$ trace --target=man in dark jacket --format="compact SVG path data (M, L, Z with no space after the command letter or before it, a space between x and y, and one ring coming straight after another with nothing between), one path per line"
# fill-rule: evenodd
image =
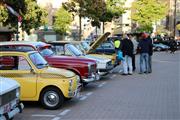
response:
M152 71L152 62L153 48L153 41L151 37L150 38L150 34L147 39L149 40L149 48L150 46L149 53L149 68L148 72L151 73Z
M152 41L149 39L147 34L146 33L142 33L141 35L141 39L139 43L138 47L140 54L140 74L145 73L150 73L151 71L150 59L150 55L152 55ZM145 65L145 67L143 66ZM144 62L144 65L143 64Z
M132 73L133 69L132 71L132 64L133 50L134 49L133 46L134 48L132 41L127 37L123 39L122 42L122 50L124 58L123 62L122 60L123 64L123 75L129 75L127 74L132 75L133 71Z

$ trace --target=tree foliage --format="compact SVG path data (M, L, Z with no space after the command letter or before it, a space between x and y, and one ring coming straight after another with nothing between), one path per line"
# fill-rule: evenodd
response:
M0 5L0 25L8 19L8 15L7 10L1 3Z
M180 31L180 23L176 25L177 30Z
M72 20L72 15L62 7L60 8L59 8L55 15L55 21L53 26L55 31L61 34L62 34L66 33L69 29L69 27L73 19Z
M46 15L47 17L47 11L44 9L38 6L36 1L34 0L25 0L26 11L23 15L22 13L23 18L22 25L22 29L27 31L28 33L30 29L35 28L35 29L41 26L46 24L47 22Z
M47 13L45 9L40 8L37 4L36 0L2 0L4 1L0 3L2 6L6 6L4 5L6 4L10 6L18 13L22 16L22 26L21 26L23 30L29 33L30 29L35 28L35 29L46 23L46 19ZM18 18L7 10L5 7L1 7L0 10L5 12L2 12L9 16L7 18L2 16L2 19L5 20L1 23L5 26L8 26L12 28L16 29L18 20Z
M136 21L141 27L143 29L147 29L148 31L149 27L150 29L152 25L155 21L156 22L165 17L168 11L168 7L166 6L168 6L166 2L164 2L157 0L139 0L135 2L134 2L132 6L132 10L134 10L132 17L132 20Z
M106 2L103 0L70 0L72 1L63 3L63 7L70 12L74 14L72 15L77 15L77 14L82 17L89 17L87 18L91 19L92 23L93 26L97 26L100 27L100 22L105 22L109 21L110 22L116 16L117 16L121 15L124 11L125 10L122 6L125 0L106 0Z

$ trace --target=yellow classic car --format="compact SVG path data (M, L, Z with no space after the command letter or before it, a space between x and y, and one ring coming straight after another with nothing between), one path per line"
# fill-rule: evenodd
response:
M40 101L45 109L56 109L60 107L63 103L66 98L68 99L72 98L76 96L78 92L78 77L73 72L63 69L53 68L48 66L48 64L42 56L37 52L33 51L29 52L15 51L11 51L7 50L9 51L0 51L0 76L5 77L12 78L18 82L20 82L19 83L21 87L21 95L20 97L21 101Z

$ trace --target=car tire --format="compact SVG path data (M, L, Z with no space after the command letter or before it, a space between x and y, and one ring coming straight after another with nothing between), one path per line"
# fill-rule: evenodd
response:
M62 105L64 101L64 97L61 91L56 88L50 87L52 88L46 88L46 89L42 91L40 99L41 104L42 104L45 109L53 110L58 109L61 105L62 107Z

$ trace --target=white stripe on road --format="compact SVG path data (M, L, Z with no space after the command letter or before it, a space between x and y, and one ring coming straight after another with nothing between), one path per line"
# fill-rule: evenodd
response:
M67 113L71 111L70 109L67 109L65 110L58 115L63 116L67 114Z
M51 120L60 120L62 118L58 117L56 117Z
M104 86L107 82L104 82L99 85L98 86L99 88Z
M103 86L101 83L100 85L98 85L99 88Z
M33 114L32 117L55 117L57 115L49 115L45 114L47 115L43 114Z
M85 95L88 96L89 96L93 94L93 92L89 92Z
M81 101L87 99L87 96L84 96L80 98Z

